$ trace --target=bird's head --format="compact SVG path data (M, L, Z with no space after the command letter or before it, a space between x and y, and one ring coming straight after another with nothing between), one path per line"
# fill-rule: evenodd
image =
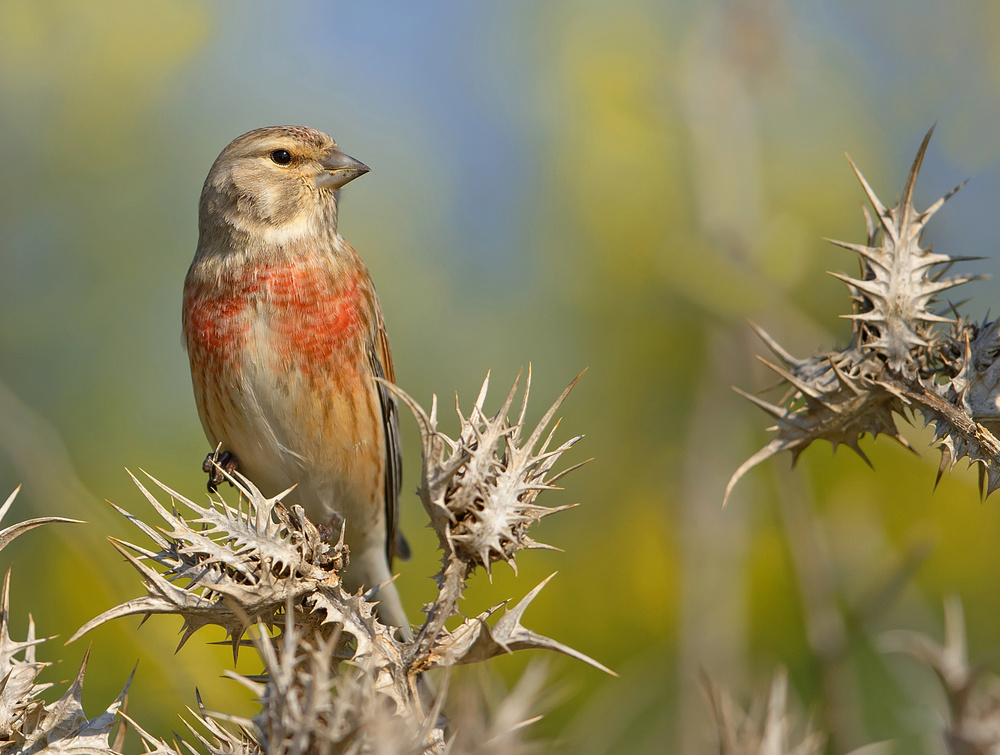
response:
M336 231L338 190L345 184L369 171L367 166L340 151L335 141L325 133L307 127L284 126L257 129L237 138L222 151L210 171L203 190L200 209L202 231L224 224L279 243L313 231L322 226Z

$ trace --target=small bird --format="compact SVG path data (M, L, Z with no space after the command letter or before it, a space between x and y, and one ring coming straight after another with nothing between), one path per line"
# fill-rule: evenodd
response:
M394 381L393 364L378 299L368 271L358 254L338 233L338 190L370 169L341 151L332 137L312 128L286 126L257 129L237 138L222 151L208 174L200 199L198 246L184 285L183 328L198 410L206 434L227 470L237 468L268 496L297 485L289 500L300 504L315 523L336 528L345 522L350 564L342 577L348 590L375 588L389 580L393 556L408 557L408 547L398 532L401 456L396 400L376 378ZM381 621L411 635L395 584L390 582L377 591ZM210 474L210 490L221 480ZM215 471L210 453L205 470Z

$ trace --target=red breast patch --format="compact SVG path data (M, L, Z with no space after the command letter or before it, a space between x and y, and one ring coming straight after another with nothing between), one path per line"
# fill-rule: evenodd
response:
M325 362L336 353L353 344L363 328L364 296L357 273L352 273L343 280L336 280L327 270L301 264L285 264L254 267L239 278L214 287L191 285L185 290L184 327L189 349L229 356L245 345L245 336L255 321L262 319L275 335L271 350L296 361L298 369L310 371L311 365Z

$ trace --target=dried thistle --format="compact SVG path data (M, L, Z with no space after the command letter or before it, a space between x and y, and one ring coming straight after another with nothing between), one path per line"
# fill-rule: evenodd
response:
M296 604L318 593L323 586L340 590L339 570L345 563L346 549L343 543L326 543L298 505L287 510L280 502L289 490L269 499L243 477L230 477L241 493L237 508L230 507L220 496L204 508L150 477L154 484L173 498L170 510L161 505L150 491L130 473L134 482L169 528L153 528L112 503L113 507L147 535L160 550L152 551L111 537L112 544L143 576L148 595L109 609L80 628L70 642L109 620L131 615L178 614L185 620L179 650L201 626L216 625L224 628L231 640L235 658L245 631L259 621L270 626L289 600ZM178 501L196 514L188 520L181 517L177 509ZM151 567L149 561L166 568L162 574Z
M546 752L550 749L547 742L530 742L526 737L528 728L542 717L536 713L548 673L546 664L540 661L531 663L513 688L496 696L477 694L466 685L455 697L456 706L449 710L455 735L449 742L450 753L476 755L505 755L509 753Z
M25 755L36 753L62 753L77 755L92 753L110 753L109 735L133 680L131 674L121 694L101 715L89 720L83 712L82 699L82 687L90 652L85 656L73 683L60 699L49 705L40 705L26 716L20 733L24 740L12 742L9 750L0 747L0 752L15 752Z
M880 638L880 647L885 652L899 652L911 655L934 671L947 699L950 717L944 736L948 751L953 755L1000 755L1000 677L986 673L982 666L969 666L964 617L961 601L956 596L945 600L945 641L940 645L924 634L907 630L896 630L884 633Z
M909 448L896 426L894 414L904 414L903 400L895 393L877 388L875 381L882 373L883 363L854 345L840 352L822 353L805 360L793 358L761 329L755 327L756 332L786 367L780 367L762 359L763 363L779 375L790 386L777 405L740 390L735 390L772 415L779 423L773 428L777 436L738 468L727 485L724 503L740 478L754 466L786 450L792 453L793 463L814 440L825 439L836 449L841 444L846 445L870 464L858 442L865 433L888 435Z
M0 531L0 551L7 547L14 539L31 530L46 524L55 523L84 523L79 520L60 517L41 517L16 523ZM0 509L0 521L7 514L21 488L20 484L8 497Z
M720 755L819 755L824 752L826 738L823 734L813 731L809 725L805 725L805 733L793 745L793 730L796 726L787 710L788 685L787 672L780 668L774 675L766 703L759 698L748 712L743 711L734 701L728 691L717 686L709 679L704 680L705 690L712 707Z
M19 643L10 637L10 570L5 576L0 607L0 724L0 753L109 753L109 737L119 709L131 684L131 676L120 696L98 717L89 720L83 712L81 697L83 681L89 655L85 655L74 681L62 696L50 705L45 705L39 694L53 685L36 682L40 672L51 664L37 660L35 649L46 638L35 638L35 624L30 616L26 639ZM21 534L42 525L55 522L81 523L77 520L55 517L44 517L14 524L0 531L0 551ZM0 508L0 520L7 514L19 491L19 486Z
M523 627L521 618L548 578L491 624L487 621L505 604L498 605L447 630L445 621L460 614L457 603L473 570L501 559L513 567L520 550L545 547L526 534L530 524L570 506L547 508L536 504L537 496L570 470L552 471L557 460L579 437L551 449L555 425L542 440L571 383L530 434L523 436L531 372L515 423L507 419L518 387L516 381L499 412L490 417L483 412L488 378L468 418L460 413L460 435L453 439L436 430L436 400L429 415L401 390L393 388L420 424L424 463L420 493L444 553L437 598L426 608L427 618L413 639L401 639L378 620L370 594L345 592L339 576L350 556L344 542L328 543L297 505L288 510L281 501L285 492L269 499L243 476L225 474L238 490L239 500L234 508L218 494L202 507L150 477L155 486L172 498L166 507L136 477L132 478L167 527L155 528L115 507L154 542L154 550L112 539L113 544L143 576L147 594L108 610L79 629L73 640L106 621L130 615L177 614L184 620L181 646L203 625L222 626L237 653L250 626L260 628L254 642L267 670L262 680L239 679L259 694L264 710L251 721L237 720L238 735L219 725L220 714L191 713L215 741L197 735L202 745L213 752L443 752L449 746L445 720L440 716L441 694L434 694L423 674L430 669L479 662L520 649L543 648L567 654L612 674L607 668L577 651ZM139 730L148 747L168 747ZM275 641L267 632L276 624L284 629ZM194 516L182 516L179 506L192 511Z
M512 424L507 416L513 404L520 376L515 381L500 410L490 418L484 414L483 407L489 384L489 376L485 379L469 418L463 415L456 400L456 410L461 424L458 440L453 440L437 431L437 402L434 396L429 416L412 398L395 386L390 387L416 417L420 429L423 455L423 473L420 496L447 559L455 557L471 569L482 565L489 573L492 562L503 560L516 570L514 556L519 550L552 547L534 541L527 534L528 527L544 517L572 507L547 508L536 505L535 500L541 491L554 488L554 482L586 461L555 474L549 474L560 456L583 437L575 436L553 450L549 449L558 421L535 453L536 449L559 407L580 378L575 379L557 399L527 438L522 438L531 380L530 368L517 421Z
M434 396L430 415L400 388L392 389L417 419L422 445L423 470L420 496L443 550L442 569L436 577L439 590L437 600L427 607L427 618L409 651L411 662L418 669L480 661L521 648L547 648L570 655L608 672L605 667L565 646L521 627L519 618L550 577L537 586L513 609L491 627L484 621L496 608L464 622L452 633L443 628L447 619L460 613L458 606L466 581L477 566L489 571L492 561L503 560L516 569L514 558L519 550L552 547L532 540L526 530L535 521L573 506L546 508L534 503L540 491L554 488L554 482L585 462L556 473L550 472L557 461L581 436L574 437L554 449L549 450L558 421L542 442L542 437L558 409L579 377L564 390L527 438L522 438L531 379L530 368L517 420L512 424L508 418L519 383L516 379L500 410L490 418L482 411L490 381L487 376L468 418L461 411L456 400L456 410L461 424L458 439L452 439L437 430L437 402Z
M262 703L262 711L250 721L203 713L201 717L225 719L240 725L241 739L257 751L285 755L305 755L311 753L398 753L405 755L444 751L443 733L436 706L431 715L414 718L415 708L397 707L390 697L379 691L379 669L371 656L347 663L338 662L339 632L328 636L309 634L303 626L294 624L294 611L288 610L282 637L275 643L260 624L254 643L265 664L266 674L258 681L231 672L233 677L249 688Z
M957 304L944 307L937 298L944 292L980 277L968 275L945 277L953 264L964 259L941 254L921 245L923 232L930 219L961 186L956 187L920 213L912 206L913 190L933 128L924 138L906 180L900 201L891 209L880 201L852 160L851 165L876 213L877 225L865 208L867 243L831 242L859 254L860 275L855 278L831 272L848 286L853 302L851 339L847 348L802 359L793 358L760 329L755 329L783 366L765 362L788 388L776 403L739 391L778 420L775 437L735 471L726 488L726 501L737 481L752 467L785 450L791 451L794 461L814 440L825 439L835 447L845 444L869 462L858 443L863 434L885 434L908 446L897 430L895 414L905 418L916 409L935 428L934 442L943 453L938 476L964 458L979 465L987 495L1000 486L1000 444L989 429L1000 426L1000 366L996 366L1000 343L996 322L973 325L960 315Z
M956 259L920 246L924 229L931 218L964 184L960 184L919 214L912 205L913 191L926 149L933 131L933 127L924 138L905 182L901 198L895 207L889 208L881 202L853 161L848 159L877 215L879 228L874 225L869 214L865 210L868 244L862 245L830 240L830 242L859 254L862 275L859 279L831 273L847 285L856 304L855 312L848 316L860 332L860 344L863 351L874 352L884 359L891 371L910 376L933 370L932 347L939 339L937 324L953 324L953 319L938 315L933 309L940 293L977 278L973 276L943 277Z

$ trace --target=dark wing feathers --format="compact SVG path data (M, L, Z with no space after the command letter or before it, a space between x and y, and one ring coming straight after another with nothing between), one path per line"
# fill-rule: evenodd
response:
M394 556L406 561L410 556L409 546L399 530L399 513L402 476L402 461L401 442L398 420L398 409L396 398L379 382L378 390L386 442L387 461L385 469L386 547L390 570ZM373 375L395 383L391 353L385 328L380 311L376 310L377 318L377 330L369 352L369 357Z

